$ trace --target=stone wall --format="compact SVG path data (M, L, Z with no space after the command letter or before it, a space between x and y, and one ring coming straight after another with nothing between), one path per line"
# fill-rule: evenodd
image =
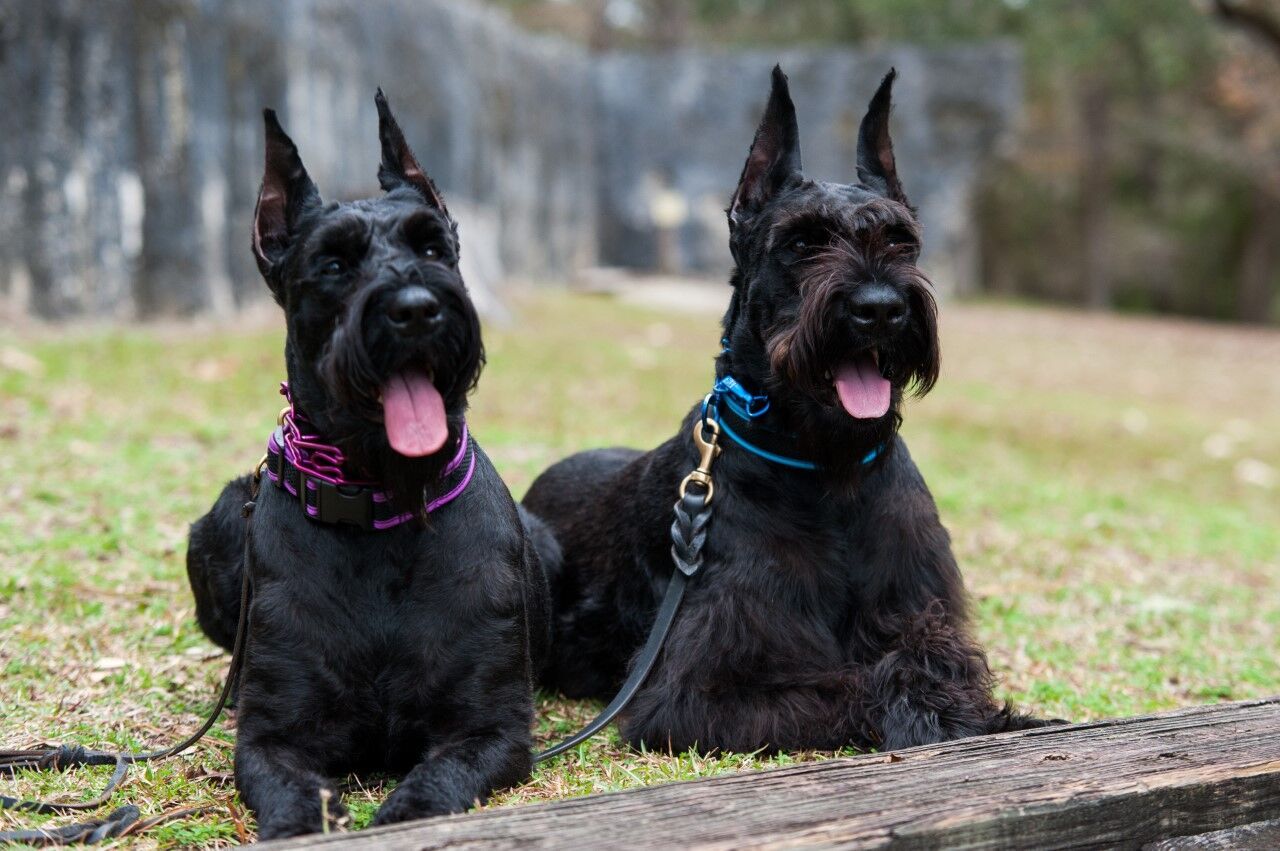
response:
M914 48L774 53L589 54L576 44L522 32L492 8L448 0L282 0L0 0L0 303L45 317L167 315L230 311L263 292L247 246L254 198L261 173L261 108L275 106L326 198L358 197L376 190L377 143L373 91L382 85L421 160L440 185L461 224L467 277L483 303L495 304L497 287L509 276L565 282L577 268L597 264L723 275L728 264L724 210L765 98L769 68L779 59L792 78L807 168L819 178L851 176L857 121L878 77L892 64L901 71L893 129L905 182L930 228L930 264L943 289L964 288L975 273L968 202L976 173L1012 127L1020 97L1017 55L1008 46L986 45L935 51Z
M570 43L526 35L493 10L445 0L285 0L3 0L0 11L0 294L41 316L186 314L230 310L263 290L248 249L252 210L261 173L262 107L276 107L325 198L350 198L374 193L378 152L374 90L382 85L423 165L436 178L460 221L469 276L482 292L509 272L544 278L595 261L591 64L585 51Z
M821 51L705 53L685 52L667 56L609 54L598 61L600 253L605 263L645 268L661 261L673 271L723 273L730 267L725 212L768 94L770 69L778 61L786 72L797 111L805 172L818 180L853 181L858 126L877 83L892 66L898 69L891 126L899 173L926 226L926 264L943 292L971 289L977 272L976 242L971 221L971 195L981 168L1010 140L1021 102L1020 57L1014 45L984 43L929 51L913 47Z

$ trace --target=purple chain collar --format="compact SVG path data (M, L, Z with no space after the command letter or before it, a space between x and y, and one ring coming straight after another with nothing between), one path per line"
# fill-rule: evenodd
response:
M348 477L344 471L345 457L341 450L310 431L311 423L294 408L287 381L282 382L280 392L290 404L280 414L280 425L270 436L268 442L268 458L280 457L299 472L297 485L292 475L281 475L276 464L268 463L266 471L271 480L295 497L299 497L299 485L309 491L301 500L309 517L324 520L322 489L327 493L342 487L342 499L347 500L359 495L356 491L366 492L373 502L369 525L376 530L390 529L414 518L412 512L390 515L391 498L387 491L379 488L376 482ZM434 512L455 499L466 489L474 473L476 461L467 426L464 421L454 457L441 473L441 480L454 483L446 492L424 506L427 513ZM460 470L466 461L465 473Z

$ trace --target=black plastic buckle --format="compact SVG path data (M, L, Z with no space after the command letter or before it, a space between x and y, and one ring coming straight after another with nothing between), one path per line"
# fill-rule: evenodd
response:
M277 478L277 482L283 487L285 468L285 445L282 427L276 427L274 436L277 449L275 453L275 470Z
M367 530L372 529L373 515L373 505L372 494L367 488L351 485L337 485L312 478L315 487L317 515L315 519L328 523L347 523Z

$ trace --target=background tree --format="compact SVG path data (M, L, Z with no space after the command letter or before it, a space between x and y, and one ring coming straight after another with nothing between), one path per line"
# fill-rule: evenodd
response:
M879 0L695 0L681 5L659 0L597 0L597 23L610 31L610 43L621 46L673 46L672 31L681 32L681 41L749 46L878 43L900 41L942 45L964 39L1009 38L1022 44L1026 65L1027 123L1018 150L987 176L978 203L985 285L991 292L1051 299L1096 307L1169 312L1260 322L1280 320L1280 55L1280 0ZM502 0L527 25L538 27L554 8L562 23L571 4L549 0ZM689 12L672 19L673 5Z

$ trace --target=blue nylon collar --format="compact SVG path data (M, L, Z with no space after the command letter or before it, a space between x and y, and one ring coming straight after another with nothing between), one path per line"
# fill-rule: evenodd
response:
M792 468L812 471L820 469L815 462L786 456L766 450L751 443L730 427L726 421L717 415L722 404L744 421L749 422L762 416L770 409L770 399L765 395L753 395L731 376L726 375L715 382L712 392L703 400L702 413L704 419L709 410L714 415L722 432L743 449L770 462ZM862 458L861 465L871 464L881 453L883 446L876 446Z

